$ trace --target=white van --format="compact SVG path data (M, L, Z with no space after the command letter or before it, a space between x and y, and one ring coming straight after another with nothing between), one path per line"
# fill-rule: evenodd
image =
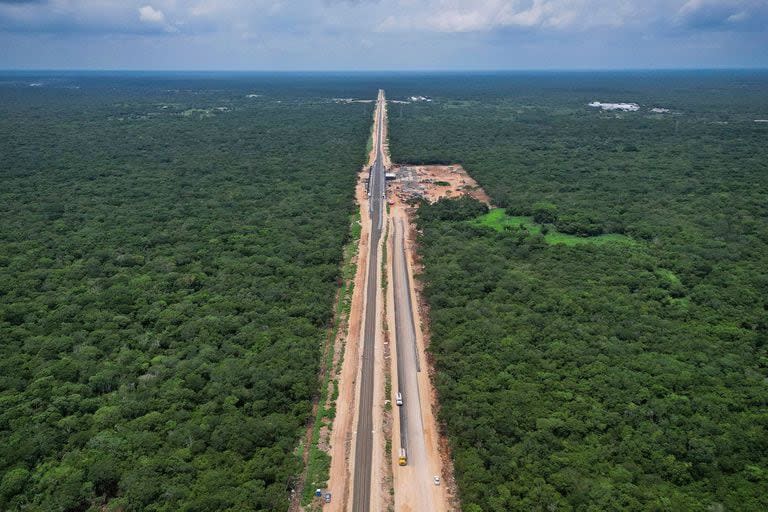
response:
M403 405L403 401L402 394L401 392L398 392L396 396L396 402L397 406L401 406Z

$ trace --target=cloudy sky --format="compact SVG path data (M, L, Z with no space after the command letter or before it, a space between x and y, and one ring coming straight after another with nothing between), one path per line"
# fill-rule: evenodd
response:
M768 67L768 0L68 0L0 0L0 69L150 69L227 70L538 69Z

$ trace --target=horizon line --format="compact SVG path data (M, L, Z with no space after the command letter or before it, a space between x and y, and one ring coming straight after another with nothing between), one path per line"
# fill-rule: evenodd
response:
M477 68L462 69L462 68L386 69L279 69L150 69L128 68L0 68L0 73L47 73L56 72L111 73L196 73L204 74L223 73L243 74L254 73L278 73L337 74L408 73L531 73L586 72L647 72L670 71L768 71L768 66L723 66L721 67L638 67L616 68L502 68L495 69Z

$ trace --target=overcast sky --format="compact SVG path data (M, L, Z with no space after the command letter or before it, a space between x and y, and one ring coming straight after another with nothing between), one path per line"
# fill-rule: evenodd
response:
M768 0L137 0L0 0L0 68L11 69L325 70L538 69L768 67Z

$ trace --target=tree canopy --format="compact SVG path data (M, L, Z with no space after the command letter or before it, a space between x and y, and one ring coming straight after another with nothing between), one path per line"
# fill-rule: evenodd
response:
M768 126L753 121L768 110L768 74L733 73L505 75L477 77L474 83L431 82L418 89L434 101L400 106L392 113L391 144L394 161L460 162L506 211L585 238L584 243L566 246L545 233L485 217L485 222L465 220L469 199L420 206L418 220L425 292L430 308L431 346L443 422L449 436L463 508L468 511L551 510L703 511L712 510L758 511L768 509L768 353L768 208ZM640 112L611 114L586 107L591 100L640 102ZM635 243L589 243L590 237L607 232L628 234ZM649 107L662 105L673 111L660 116Z
M281 78L177 79L170 77L78 77L48 78L43 87L0 85L0 395L0 509L52 511L140 510L157 511L285 510L300 460L294 453L318 385L316 372L337 286L343 244L348 234L356 172L362 163L372 112L371 105L341 105L306 89L313 84Z

